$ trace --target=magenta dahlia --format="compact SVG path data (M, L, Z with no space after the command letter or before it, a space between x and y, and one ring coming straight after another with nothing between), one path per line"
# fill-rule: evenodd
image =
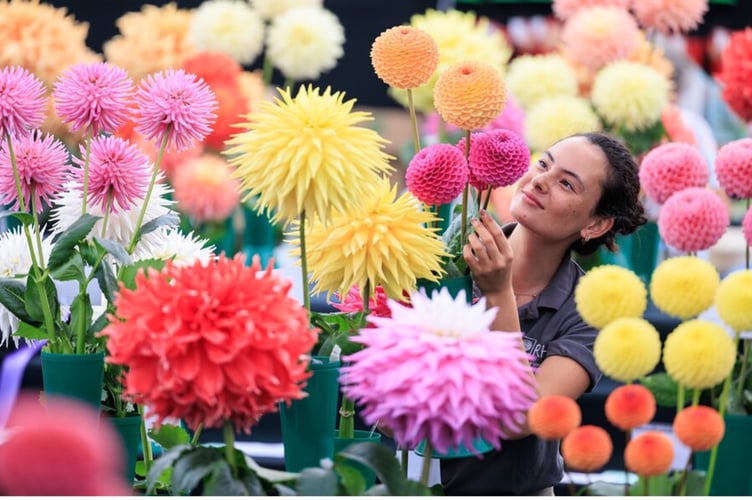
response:
M462 151L452 145L443 143L437 143L423 148L412 158L406 170L405 180L408 190L420 201L429 205L437 205L449 203L461 193L468 181L468 174L467 161Z
M476 132L471 135L471 142L469 154L469 183L479 190L483 190L490 186L494 188L512 185L527 171L530 165L531 153L523 137L515 132L505 129L497 129L483 132ZM461 151L465 151L465 137L456 144Z
M658 220L659 234L668 245L684 252L696 252L708 249L720 240L730 223L730 219L728 209L719 196L709 189L697 187L690 187L677 192L670 196L661 208Z
M752 198L752 138L742 138L723 145L717 152L714 164L717 178L722 189L731 197L741 199Z
M38 128L43 123L47 106L47 101L44 84L34 75L24 68L17 66L7 66L0 69L0 136L13 135L23 133L28 130Z
M703 187L707 185L709 177L709 169L705 158L697 147L689 144L678 142L668 142L655 147L645 155L640 165L639 174L640 183L647 195L658 203L663 204L673 193L689 187Z

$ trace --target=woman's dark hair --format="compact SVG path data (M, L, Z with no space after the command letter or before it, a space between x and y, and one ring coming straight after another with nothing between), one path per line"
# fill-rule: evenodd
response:
M612 252L619 250L615 240L617 234L627 235L632 233L640 226L647 222L643 206L640 200L640 185L638 173L639 167L635 158L627 147L618 139L604 132L589 132L574 135L586 138L590 143L599 147L604 154L610 167L603 186L601 198L595 208L595 215L614 218L613 227L604 235L586 242L581 240L577 241L571 249L582 255L589 255L595 252L602 244Z

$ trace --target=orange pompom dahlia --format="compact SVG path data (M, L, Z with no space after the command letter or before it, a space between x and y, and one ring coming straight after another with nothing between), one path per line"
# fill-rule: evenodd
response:
M489 64L477 61L462 61L452 65L441 74L434 88L434 103L437 111L446 122L459 128L467 130L482 129L494 120L502 111L506 103L506 86L501 73L497 68Z
M609 434L603 428L593 425L584 425L573 430L565 437L561 444L561 454L567 467L576 470L584 472L592 472L602 468L610 459L613 451L613 444Z
M378 77L388 85L402 89L410 89L418 87L427 82L437 69L439 58L438 46L432 36L423 30L410 26L395 26L381 33L373 42L370 53L372 65Z
M628 442L625 449L624 454L625 465L627 469L641 476L646 477L656 476L665 473L670 469L674 456L674 450L673 445L669 437L662 433L657 431L646 431Z
M619 387L612 391L607 398L605 404L605 413L608 421L618 428L625 431L633 429L646 424L650 422L654 416L656 411L656 401L654 396L646 387L636 384L628 384Z
M570 432L580 425L582 416L580 408L576 401L567 396L551 394L542 397L534 403L528 412L528 424L532 433L543 439L555 440L562 439Z
M673 424L673 430L678 439L693 451L706 451L711 449L721 441L724 435L725 429L725 423L723 418L717 410L711 407L700 405L686 407L675 416Z

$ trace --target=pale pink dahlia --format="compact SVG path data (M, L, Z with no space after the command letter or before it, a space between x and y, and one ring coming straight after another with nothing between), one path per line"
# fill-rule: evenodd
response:
M554 14L560 19L565 21L579 10L590 7L597 6L612 6L624 9L628 9L632 1L633 0L553 0L552 7Z
M24 68L16 66L7 66L0 69L0 135L4 137L8 134L13 135L22 133L28 130L40 127L44 120L48 104L44 85L37 77Z
M141 133L158 147L165 142L167 149L184 150L203 140L211 132L213 123L216 118L214 111L218 105L213 93L205 81L180 69L168 69L164 71L148 75L140 83L135 96L137 107L135 118L137 132Z
M406 170L405 180L408 190L420 201L429 205L436 205L449 203L457 197L463 190L468 180L468 174L467 161L463 153L453 145L442 143L437 143L425 147L412 158Z
M597 70L609 63L618 60L627 58L638 46L640 41L640 32L635 20L628 11L622 8L597 6L579 10L564 24L561 37L565 53L575 62L593 71Z
M130 113L129 107L134 85L125 70L109 63L95 62L93 63L82 63L72 66L59 76L54 85L53 95L57 114L76 131L91 129L93 135L97 135L101 132L112 133L126 122Z
M49 200L61 189L68 176L68 153L63 143L51 135L45 135L36 130L31 133L13 137L12 142L16 165L18 170L25 208L35 207L38 212L44 209L40 202L45 201L49 206ZM0 204L11 204L15 210L20 207L16 189L10 153L6 143L0 149Z
M717 179L723 190L731 197L741 199L752 198L752 138L742 138L723 145L718 151L714 163Z
M748 209L743 217L742 226L743 234L748 245L752 247L752 209Z
M707 185L709 177L709 169L705 158L697 147L689 144L677 142L670 142L659 145L648 152L644 157L640 165L639 174L640 183L647 195L658 203L663 204L673 193L689 187L703 187Z
M368 425L378 422L393 431L395 440L401 447L412 448L425 438L440 454L462 445L474 452L473 439L481 438L500 447L499 441L505 437L503 427L514 432L525 419L525 413L537 398L533 374L527 362L527 356L520 348L521 333L489 330L497 309L486 310L484 297L475 305L467 304L463 291L454 300L446 289L435 291L430 299L422 292L411 293L411 307L389 299L388 304L392 314L391 318L368 316L374 327L362 329L353 340L365 346L362 350L343 359L349 364L341 370L340 380L344 394L362 406L361 414Z
M632 6L634 14L641 26L646 29L652 29L664 34L683 33L689 32L699 25L708 9L708 0L635 0Z
M469 154L469 183L479 190L483 190L490 186L494 188L512 185L523 176L530 166L531 153L523 137L513 131L502 129L486 132L478 132L471 134L471 142ZM461 138L457 146L461 151L465 151L465 138Z
M88 195L91 203L99 205L103 212L107 211L110 203L109 212L116 213L129 210L144 200L153 167L148 158L137 146L121 138L113 136L101 136L93 139L90 146ZM73 162L82 168L73 170L74 176L79 182L83 182L83 169L85 162L85 146L80 146L81 157L74 157Z
M709 189L697 187L690 187L677 192L670 196L663 205L659 214L658 223L659 234L668 245L684 252L695 252L708 249L719 241L730 223L728 209L718 195Z

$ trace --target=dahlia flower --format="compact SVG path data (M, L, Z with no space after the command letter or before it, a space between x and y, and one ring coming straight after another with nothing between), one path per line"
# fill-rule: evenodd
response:
M603 428L593 425L583 425L571 431L561 442L561 454L567 468L584 472L592 472L602 468L611 458L613 451L613 444L610 435Z
M696 28L702 21L704 16L708 9L708 0L640 0L633 2L632 9L637 20L642 27L647 30L653 30L663 34L669 35L677 33L686 33Z
M294 80L316 80L325 72L333 69L344 54L343 46L345 41L344 29L336 15L323 7L312 6L294 8L286 11L273 19L268 29L266 40L266 55L272 63L286 78Z
M707 451L719 444L723 437L725 432L725 423L723 418L718 411L714 408L702 405L695 405L684 408L676 414L672 426L674 433L679 440L693 451Z
M638 44L632 53L628 56L627 60L645 65L652 68L669 80L672 92L676 90L673 78L675 70L674 65L668 57L664 49L654 43L641 32Z
M720 147L716 155L714 163L716 176L721 187L729 197L743 199L752 198L752 138L742 138L727 143Z
M640 183L646 194L659 204L663 204L672 194L686 188L693 187L706 187L710 175L707 162L699 148L693 145L677 142L668 142L657 146L650 150L643 158L640 165L639 174Z
M636 317L623 317L614 320L600 330L594 344L594 355L596 363L603 373L614 379L625 383L629 383L650 373L657 365L660 360L661 352L661 342L660 335L654 326L642 318Z
M0 69L0 134L4 140L8 136L19 135L30 129L38 128L44 120L47 103L44 84L38 78L22 67L14 66L7 66Z
M674 451L673 444L670 438L663 433L658 431L649 430L628 441L624 451L624 459L626 469L642 477L648 477L657 476L668 472L673 462L674 456Z
M134 118L136 130L162 149L163 144L168 149L184 150L201 141L211 132L213 122L216 117L215 111L217 103L213 93L204 81L182 70L170 69L146 76L139 85L135 97L137 107Z
M198 223L214 221L222 221L228 218L240 204L240 182L234 176L234 170L225 159L215 154L208 153L188 161L173 174L172 182L177 208L192 220Z
M598 130L601 128L600 120L591 107L590 103L583 98L572 96L557 96L543 99L527 111L525 118L525 138L532 151L543 151L554 143L563 138L576 133Z
M650 423L655 415L657 403L652 392L644 386L631 383L620 386L611 391L607 397L604 407L606 417L608 421L620 430L628 431Z
M276 410L279 402L305 397L302 387L308 377L306 356L316 341L316 330L310 329L308 315L299 302L288 294L292 284L273 273L271 265L263 271L256 255L251 266L245 266L243 254L230 259L221 255L217 260L180 267L169 264L161 271L150 270L137 276L135 290L122 289L117 296L111 322L99 335L107 338L108 362L124 366L124 397L135 404L144 404L159 423L169 418L181 418L193 429L218 427L229 421L246 433L265 414Z
M742 221L742 231L748 246L752 246L752 209L748 209L745 214Z
M506 75L506 80L509 91L519 102L523 109L528 110L537 103L546 98L560 96L577 96L579 87L578 78L573 68L562 55L554 53L536 55L528 54L514 58L510 63Z
M737 332L749 331L752 330L752 271L748 270L743 270L731 273L723 279L717 289L714 302L717 311L723 322Z
M388 85L402 89L411 89L426 83L437 69L439 58L438 46L432 36L417 28L410 26L396 26L382 32L372 43L370 54L371 62L378 77Z
M322 7L323 4L323 0L250 0L251 6L266 20L270 20L292 9L299 7Z
M107 61L126 70L131 77L137 82L149 74L181 66L184 60L194 54L195 49L190 38L193 10L179 8L174 1L161 6L146 4L141 7L140 11L127 12L116 20L118 34L103 43L103 51Z
M5 495L20 496L125 496L134 494L124 479L122 458L124 454L119 435L106 419L100 417L98 412L76 400L46 396L41 404L38 394L27 393L21 395L14 405L0 450L0 488Z
M579 281L575 290L575 301L577 309L585 322L596 328L602 328L616 319L627 317L638 318L642 316L647 306L647 291L643 282L632 270L616 265L601 265L589 270Z
M549 440L562 439L581 424L582 416L580 407L575 400L568 396L553 394L547 394L537 400L528 411L527 422L531 432L540 438Z
M715 295L720 283L720 276L714 265L707 261L694 256L675 256L662 261L653 272L650 283L650 292L651 298L656 307L666 314L680 318L684 320L697 316L713 305Z
M98 204L101 211L115 213L129 210L145 199L146 192L153 166L137 145L115 136L98 136L91 141L88 162L88 196L92 204ZM73 163L81 167L72 171L73 179L83 184L83 171L86 160L86 146L80 145L81 156L72 158ZM64 183L61 179L60 186Z
M555 16L561 20L565 21L579 10L595 6L612 6L627 9L630 7L632 0L552 0L552 8Z
M742 30L732 32L720 55L720 70L716 77L722 86L722 98L739 117L746 122L752 120L752 88L749 84L752 80L752 68L749 63L752 52L752 28L747 27Z
M468 161L470 184L480 190L484 190L490 186L494 188L510 186L519 180L529 168L531 157L530 151L521 135L509 130L499 129L493 131L483 132L478 132L471 134L471 142ZM462 137L456 147L464 152L466 139Z
M82 216L82 188L80 183L72 181L64 184L62 190L57 193L51 213L50 218L53 223L53 232L57 234L63 232ZM109 215L103 236L102 231L103 219L98 220L89 235L97 235L117 242L127 246L137 229L136 224L139 212L145 200L136 200L130 209ZM171 190L158 179L148 203L143 221L147 222L161 216L171 213L172 202L166 196ZM104 217L104 212L99 205L89 205L86 212L95 216Z
M195 49L199 51L220 52L226 54L238 63L244 65L250 65L256 60L263 50L264 38L264 23L259 13L246 2L238 0L208 0L202 2L193 12L188 36Z
M736 344L720 325L710 321L698 319L694 319L683 322L668 335L664 343L663 354L663 361L667 374L679 384L691 389L705 389L713 387L723 381L730 374L736 360Z
M354 285L343 299L339 294L335 294L337 301L330 304L341 312L346 312L350 313L363 311L363 298L357 285ZM387 296L382 286L375 287L373 295L369 296L368 307L368 313L379 317L391 317L391 313L387 301Z
M597 72L591 92L591 99L596 110L610 125L632 132L648 128L659 121L664 107L668 104L671 85L669 79L652 68L643 64L629 61L619 61L610 63Z
M693 187L684 189L675 193L668 198L661 208L657 222L660 235L667 244L680 251L687 252L695 252L708 249L720 240L730 223L730 217L727 207L716 193L706 188Z
M18 199L14 176L13 160L7 144L0 145L0 203L11 206L15 209L31 208L38 213L44 208L41 204L42 200L49 206L51 199L68 177L68 153L62 142L50 135L43 135L38 129L28 134L16 136L12 139L15 164L19 177L23 200Z
M133 256L134 261L153 259L164 261L168 261L177 266L190 266L197 262L206 264L213 259L214 245L209 245L207 240L192 232L185 234L178 228L161 227L143 236L134 249Z
M133 83L124 69L106 63L80 63L69 68L59 76L54 85L53 95L57 114L76 131L91 129L91 133L95 136L103 132L112 133L126 122L130 113L129 106L133 91Z
M433 225L435 218L430 212L420 210L418 202L409 191L397 197L397 186L391 186L389 179L383 179L371 188L360 206L353 206L342 212L334 212L330 227L315 221L306 231L306 253L309 271L315 284L313 293L325 292L330 296L334 293L348 291L356 284L361 291L367 286L370 294L374 295L375 287L381 285L389 298L403 298L403 292L415 290L418 278L434 281L443 273L441 259L447 255ZM299 240L295 239L290 242L298 246ZM299 256L299 246L294 253Z
M507 129L524 136L524 128L525 112L510 93L507 96L507 100L504 108L501 113L494 118L489 125L481 129L481 131L491 131L499 129ZM435 111L424 117L421 129L424 134L432 136L438 137L441 118ZM457 135L464 135L464 131L450 124L441 123L444 133L450 136Z
M612 6L593 6L576 11L564 24L561 35L563 49L569 58L590 70L595 71L612 62L627 58L637 47L639 40L639 29L634 19L626 9Z
M181 67L187 73L192 74L204 80L210 87L232 85L238 84L238 80L243 72L243 67L234 59L229 54L218 51L210 51L206 50L197 52L185 60Z
M437 205L450 203L462 192L467 183L469 174L467 161L462 150L450 144L436 143L423 148L410 160L405 173L405 181L407 189L419 200L428 205Z
M503 110L506 100L506 89L502 74L499 70L487 63L469 60L457 63L449 67L441 73L434 88L434 103L437 111L445 121L465 130L472 130L486 127Z
M392 169L388 162L392 158L381 149L387 141L373 130L356 124L373 119L370 113L362 111L352 112L354 100L344 101L344 94L326 89L322 95L317 87L308 86L300 88L295 98L286 90L280 90L280 97L273 102L264 101L258 111L250 113L239 127L246 129L228 141L229 149L223 152L230 157L230 164L237 167L236 176L241 179L243 189L248 191L244 200L257 198L256 209L265 208L273 222L281 220L290 221L304 213L308 217L319 217L326 225L333 211L344 212L357 205L372 189L380 174L390 173Z
M441 454L461 445L474 452L473 441L479 437L499 448L499 440L505 437L503 429L517 430L525 419L525 413L537 399L533 374L526 361L527 355L520 349L521 333L490 331L496 308L487 310L484 297L475 305L468 304L462 290L455 300L446 289L440 289L429 298L423 292L412 292L409 307L389 298L388 303L392 318L368 316L374 327L362 329L352 340L366 346L361 350L342 359L348 363L341 370L340 381L344 395L362 405L361 415L368 425L379 422L393 431L395 440L401 447L412 448L425 439Z

